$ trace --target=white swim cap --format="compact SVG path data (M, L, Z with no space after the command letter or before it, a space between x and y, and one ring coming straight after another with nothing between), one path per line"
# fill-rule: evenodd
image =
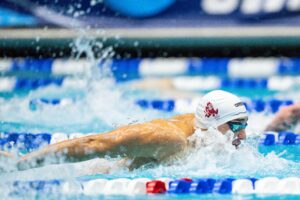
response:
M203 96L200 101L197 107L195 116L196 118L196 127L198 128L207 129L211 127L217 128L218 126L223 124L234 119L243 118L249 117L245 106L242 102L240 98L233 94L225 91L219 90L214 91L210 92Z

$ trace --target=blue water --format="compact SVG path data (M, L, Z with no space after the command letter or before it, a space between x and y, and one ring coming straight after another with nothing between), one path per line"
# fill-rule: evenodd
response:
M160 97L164 95L154 92L138 91L108 82L99 80L101 82L91 82L88 88L55 87L51 86L24 94L4 95L0 100L0 132L27 132L34 133L45 132L50 133L59 132L70 133L74 132L89 133L101 133L129 123L136 123L150 120L156 118L167 118L178 113L170 112L163 112L155 110L143 110L134 103L136 98ZM26 180L61 179L88 179L105 178L109 179L118 178L136 178L145 177L154 179L161 177L180 178L184 177L197 178L246 178L251 177L260 178L273 176L281 178L300 175L300 166L299 159L300 147L291 145L270 146L266 147L259 146L257 133L261 133L266 123L267 116L252 113L250 117L249 126L247 130L250 134L245 150L232 154L228 153L218 154L214 152L194 152L190 155L171 164L153 165L147 165L133 171L122 169L111 174L96 174L88 175L80 172L80 164L63 164L59 166L47 166L25 171L0 174L0 180ZM205 196L194 195L152 195L131 197L123 196L103 196L93 197L97 199L193 199L199 198L214 199L230 199L234 198L253 199L296 199L296 196L282 195L269 196L253 195L240 196L236 195L226 195L210 194ZM35 110L30 109L29 104L30 100L42 97L53 97L58 98L71 97L77 100L65 106L45 105ZM72 199L91 199L93 198L80 195L45 194L39 193L32 196L37 199L55 199L59 198ZM234 91L239 94L253 97L251 93L244 91ZM267 93L256 93L256 96L274 95L271 91ZM32 197L29 193L21 198ZM17 194L11 197L20 198Z

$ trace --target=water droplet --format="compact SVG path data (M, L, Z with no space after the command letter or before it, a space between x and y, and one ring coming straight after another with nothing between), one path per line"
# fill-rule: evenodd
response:
M103 0L91 0L90 3L91 6L94 6L100 3L103 3Z
M135 41L134 44L135 47L139 46L139 42L137 41Z

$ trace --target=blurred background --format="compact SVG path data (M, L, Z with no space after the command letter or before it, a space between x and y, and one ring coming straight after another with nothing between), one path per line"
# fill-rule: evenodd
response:
M275 98L271 110L276 111L283 104L289 104L292 98L297 98L295 92L291 97L286 93L298 88L300 69L299 51L300 39L300 1L296 0L176 0L162 0L158 1L148 0L73 0L69 1L57 0L1 0L0 5L0 76L0 95L7 98L17 95L26 94L33 90L50 85L61 86L70 79L78 81L92 76L110 77L119 85L125 85L136 91L159 91L158 100L162 97L169 100L166 107L173 110L175 106L174 98L192 98L212 89L222 88L256 99L254 104L249 105L249 109L264 109L268 103L259 100L267 96L268 100L276 95L289 101L279 102ZM141 107L160 108L166 102L153 103L143 99L137 102ZM183 113L194 109L187 110L180 106Z
M300 1L296 0L184 0L162 0L158 1L148 0L74 0L70 1L56 0L2 0L0 4L0 76L0 96L7 99L18 96L28 97L31 110L36 108L36 104L58 105L65 97L70 98L72 102L81 94L91 90L89 85L93 82L103 83L103 79L109 79L113 85L119 88L123 96L134 96L136 104L140 107L166 111L175 111L180 113L193 112L198 97L205 92L219 88L231 91L246 97L245 102L249 110L276 112L280 106L290 104L298 98L297 92L300 82L300 61L299 57L300 37ZM67 87L66 92L54 92L38 88ZM35 96L34 90L39 91Z
M163 166L131 172L125 170L103 178L138 177L252 177L272 176L279 177L299 176L299 144L298 135L291 133L263 136L264 129L281 106L292 104L300 100L300 0L68 0L0 0L0 146L2 150L11 150L15 147L17 152L24 154L37 149L46 144L111 130L122 125L141 122L155 118L165 118L178 114L194 112L200 97L207 92L216 89L227 90L241 96L250 113L249 124L247 131L250 144L266 156L262 156L252 150L239 156L226 159L214 154L201 155L204 159L172 166ZM84 173L77 169L71 171L69 165L64 171L54 165L49 171L46 165L41 173L36 171L0 174L1 180L76 178ZM299 125L288 131L299 132Z
M105 89L113 87L118 88L123 99L127 96L134 98L134 103L144 109L152 109L178 113L193 112L199 96L208 91L219 88L234 92L245 97L248 109L257 112L267 111L274 114L281 105L289 105L298 99L297 91L300 83L300 61L299 57L300 37L300 1L296 0L178 0L162 0L158 1L148 0L73 0L69 1L57 0L1 0L0 5L0 94L3 99L10 99L14 97L25 97L29 102L29 108L34 111L39 104L57 105L66 99L72 102L91 90L92 83L103 83L104 79L114 83ZM66 89L57 93L53 87ZM2 120L7 121L7 113ZM11 121L16 122L13 116Z

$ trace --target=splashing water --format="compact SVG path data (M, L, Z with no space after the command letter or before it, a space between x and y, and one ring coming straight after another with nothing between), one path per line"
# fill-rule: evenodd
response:
M75 40L74 44L76 48L76 56L77 60L83 53L90 62L91 67L88 67L84 74L74 78L85 82L81 84L72 85L64 84L60 87L54 86L47 87L31 92L26 97L14 97L10 99L0 99L0 120L2 124L1 130L10 132L14 131L21 132L51 132L56 131L68 133L71 132L101 132L109 130L125 124L136 123L163 115L157 111L146 111L136 106L133 99L124 97L124 91L119 88L111 77L111 73L109 69L109 59L114 54L111 47L103 49L102 45L98 42L94 42L93 38L82 37ZM34 169L23 172L17 172L2 174L0 173L1 180L15 179L19 179L23 177L23 179L58 178L67 178L90 174L90 170L82 171L83 162L78 165L72 164L46 166L39 169ZM68 95L76 99L65 105L43 105L35 110L30 109L30 101L35 98L44 97L46 94L55 98ZM15 169L15 163L13 161L8 163L1 161L0 168L4 168L9 171ZM96 47L102 49L101 53L95 56L92 47ZM88 161L85 168L90 168L92 164ZM40 176L44 173L44 177ZM107 163L106 161L100 161Z
M34 92L24 98L0 99L0 120L2 123L9 122L16 124L31 125L29 130L25 130L34 132L43 131L55 131L66 132L66 133L74 131L93 132L97 131L99 132L120 126L128 123L145 121L159 116L159 113L154 111L143 111L135 105L134 99L124 98L124 94L114 84L111 79L98 81L93 81L86 90L83 97L80 97L73 101L65 105L43 105L36 110L32 110L29 105L31 100L36 96ZM56 88L56 91L71 89L69 87ZM43 90L54 92L53 87L46 88Z
M255 146L245 143L237 150L233 147L226 137L215 130L213 130L208 133L204 133L210 136L205 138L205 142L199 142L203 145L197 145L197 147L187 152L186 156L177 158L175 162L161 165L153 168L142 170L137 170L133 176L136 177L141 175L155 177L153 178L162 177L172 177L176 178L181 177L192 177L196 178L203 177L238 177L252 177L279 176L283 177L290 176L298 176L300 171L300 164L296 162L282 158L280 154L276 154L272 152L264 156L257 151L257 143ZM201 135L200 140L204 138ZM197 130L195 134L197 136Z
M244 146L237 150L225 139L227 138L215 130L212 130L208 135L212 136L204 139L211 145L200 145L169 162L153 166L146 165L142 168L131 171L125 168L113 171L111 175L103 174L97 175L109 178L126 177L187 177L242 177L286 176L298 176L300 169L299 163L281 158L281 156L273 152L264 156L257 151L257 144L251 144L245 143ZM144 121L158 116L161 113L142 110L136 107L131 99L124 99L123 95L123 91L118 88L112 80L106 77L99 79L91 79L87 88L83 88L83 96L76 101L62 107L50 106L46 106L39 110L33 111L28 108L29 99L41 91L35 91L24 98L13 98L9 100L1 99L0 110L0 121L7 120L21 123L46 124L50 127L55 126L59 128L81 124L91 125L94 120L103 122L97 128L101 129L106 124L108 129L136 121ZM108 159L106 160L94 160L82 163L54 165L45 166L41 168L34 169L18 172L2 174L0 176L1 180L8 180L21 179L25 180L44 179L53 179L57 178L68 179L100 172L96 167L109 166L114 164L115 160ZM254 124L267 116L256 114L250 115L250 129L259 130L263 130L265 124ZM54 87L44 88L43 91L60 92L71 88L62 86L64 87L58 88ZM195 137L202 134L196 132Z
M32 130L38 132L46 130L51 131L58 130L64 132L79 131L90 132L105 131L126 124L145 121L157 117L162 117L163 113L142 110L135 106L133 99L125 98L124 90L118 87L113 80L108 66L109 60L114 54L111 47L103 49L102 43L94 42L93 38L84 36L74 40L74 45L76 49L75 57L78 58L84 54L91 63L91 67L80 77L75 78L83 79L86 83L81 87L78 85L74 86L64 85L60 87L51 86L32 92L24 98L0 99L0 122L7 121L22 124L32 124L31 129L20 127L25 131ZM112 171L112 175L100 174L99 177L103 176L107 178L128 177L172 177L176 178L181 177L240 177L251 176L255 177L274 176L298 176L300 169L299 163L281 158L281 156L274 153L271 153L264 156L258 152L257 146L245 143L244 146L237 150L227 141L226 137L215 130L211 130L206 138L202 138L201 133L195 133L195 136L199 137L205 145L198 145L194 148L187 151L172 160L166 162L158 165L146 165L133 171L129 171L125 168ZM0 174L0 180L8 180L21 179L25 180L62 178L68 179L100 172L97 168L105 166L113 166L117 161L108 158L107 160L97 159L85 162L70 164L50 165L40 168L17 172ZM31 99L49 93L60 96L62 94L69 93L74 90L76 100L66 105L61 106L45 105L40 109L33 111L28 106ZM262 131L266 122L257 124L258 121L267 120L266 116L258 115L252 115L250 118L249 126L258 132ZM93 46L103 50L96 56L94 55ZM13 166L13 162L7 164ZM94 178L98 176L93 175Z
M101 42L96 41L92 38L86 37L83 30L81 36L74 41L74 45L76 52L75 59L79 59L82 55L86 56L90 66L81 74L72 78L77 81L75 85L64 84L60 87L55 86L51 86L34 91L24 98L0 99L0 120L2 123L7 122L13 123L9 127L2 126L2 131L13 131L19 125L28 126L26 131L37 132L41 131L78 132L102 132L118 126L135 122L139 122L159 116L159 112L147 111L142 111L135 103L133 99L124 97L124 90L117 85L111 75L109 66L110 60L114 53L111 47L103 48ZM76 100L71 102L66 105L43 105L36 110L31 110L29 106L30 100L47 96L58 98L69 96ZM93 49L95 47L103 50L95 56Z
M196 143L195 147L191 148L167 161L157 165L149 164L145 165L140 168L130 172L126 167L122 168L116 167L119 158L112 159L108 157L101 159L97 158L92 160L78 163L67 164L51 165L24 171L1 174L2 180L16 180L53 179L72 179L79 176L86 176L90 175L94 178L113 178L126 177L130 178L143 177L151 178L168 177L178 178L179 177L188 177L192 178L207 177L213 178L228 177L242 178L245 177L255 177L257 178L269 176L283 177L292 176L298 176L300 169L300 164L296 162L282 158L280 154L270 153L265 156L259 153L256 145L251 145L245 142L237 151L228 140L228 137L215 130L210 130L204 134L197 130L190 140L191 144Z

